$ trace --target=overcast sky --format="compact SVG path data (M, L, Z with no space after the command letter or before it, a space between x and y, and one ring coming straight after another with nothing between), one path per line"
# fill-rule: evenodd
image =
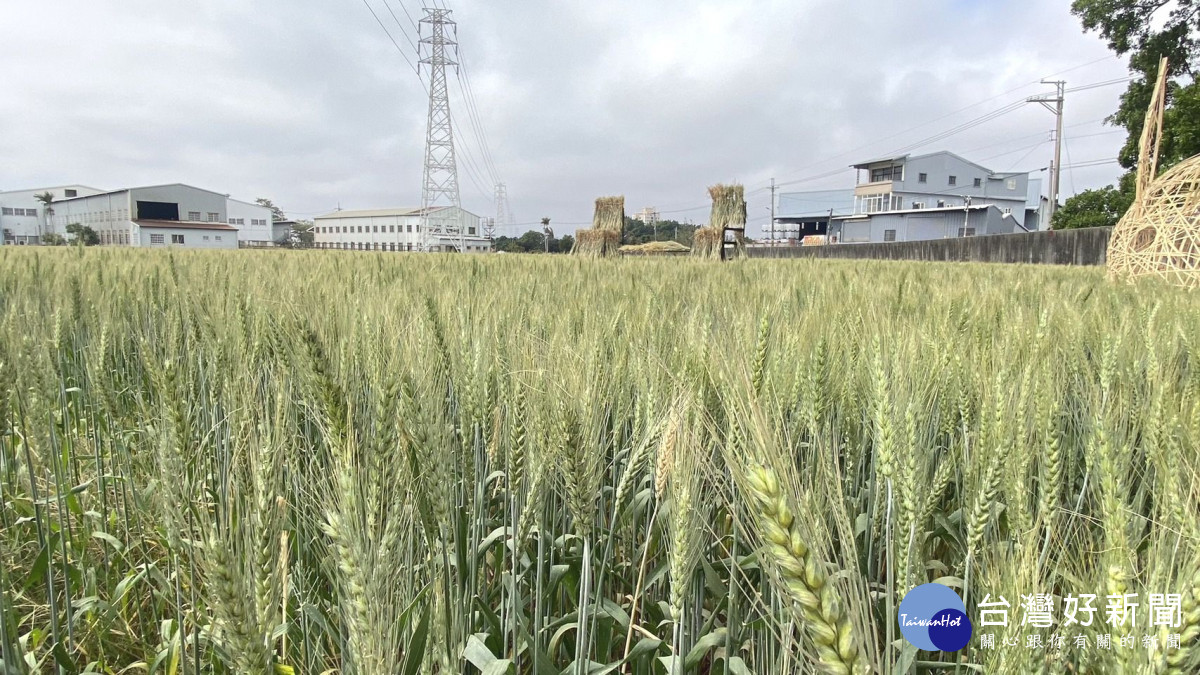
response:
M589 221L596 196L624 193L628 212L656 205L666 218L707 221L707 185L738 180L747 186L752 231L767 223L771 177L795 191L853 186L855 177L846 165L889 153L1049 88L1037 81L1060 72L1070 88L1127 76L1126 66L1094 35L1084 35L1066 0L859 0L512 2L446 0L459 24L458 36L496 176L486 165L458 84L449 87L458 133L463 206L480 215L493 215L492 182L505 181L518 225L502 235L521 232L546 215L561 234ZM427 102L423 86L362 0L30 1L0 1L4 41L0 54L0 190L77 183L106 189L181 181L248 200L267 195L294 217L307 218L329 210L419 205ZM1051 163L1053 116L1037 104L913 151L952 150L997 171L1041 169ZM1114 158L1125 134L1102 122L1117 106L1123 83L1067 95L1064 165ZM418 18L417 0L366 0L406 53L415 32L404 11ZM1063 171L1063 195L1111 183L1122 170L1111 164Z

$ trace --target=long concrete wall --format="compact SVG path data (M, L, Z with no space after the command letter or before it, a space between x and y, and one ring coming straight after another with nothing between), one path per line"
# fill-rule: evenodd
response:
M1015 263L1073 265L1103 265L1106 261L1106 254L1111 228L1102 227L1059 231L1050 231L891 243L847 244L804 247L793 246L768 248L751 247L746 250L752 258L799 258L803 257L826 258Z

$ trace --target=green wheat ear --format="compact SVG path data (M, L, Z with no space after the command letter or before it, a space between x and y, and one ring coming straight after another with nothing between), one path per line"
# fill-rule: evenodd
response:
M822 563L804 541L776 476L772 470L759 466L746 471L745 487L752 501L754 520L768 556L778 571L786 591L794 604L795 612L814 643L822 670L831 674L864 674L870 671L867 659L855 642L852 623L847 618L824 571Z

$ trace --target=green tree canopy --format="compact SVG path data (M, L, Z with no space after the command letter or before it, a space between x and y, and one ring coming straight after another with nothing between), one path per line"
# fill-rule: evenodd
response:
M260 197L255 200L256 204L269 208L272 212L272 218L273 222L279 222L288 220L286 214L268 198Z
M1083 192L1070 199L1059 209L1055 212L1053 226L1055 230L1109 226L1114 226L1129 207L1131 203L1131 196L1115 187L1109 186L1102 188Z
M1157 77L1160 57L1170 59L1170 77L1158 167L1161 171L1200 153L1200 89L1192 67L1200 53L1200 42L1195 38L1200 26L1200 0L1073 0L1072 10L1081 20L1085 30L1098 32L1116 54L1129 57L1129 65L1134 77L1122 96L1119 108L1107 121L1124 128L1129 133L1117 159L1129 171L1136 169L1141 134ZM1117 186L1083 192L1069 199L1056 213L1052 227L1059 229L1115 223L1132 202L1134 185L1131 173L1127 173Z
M1159 166L1164 169L1200 152L1200 94L1194 76L1193 63L1200 54L1200 42L1195 38L1200 26L1200 0L1074 0L1072 10L1082 21L1085 30L1098 32L1116 54L1129 57L1129 65L1134 76L1122 98L1118 111L1109 120L1130 133L1119 157L1122 165L1129 169L1136 167L1140 137L1158 72L1159 58L1169 58L1171 74Z
M89 226L85 226L78 223L71 223L66 226L67 233L72 236L72 241L81 245L88 246L94 246L100 244L100 238L97 232Z

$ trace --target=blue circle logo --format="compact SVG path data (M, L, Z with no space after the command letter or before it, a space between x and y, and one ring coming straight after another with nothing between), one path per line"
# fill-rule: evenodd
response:
M907 593L901 603L898 612L898 620L902 634L908 642L922 650L953 652L961 650L969 644L973 628L965 612L965 605L956 592L942 584L930 583L916 587Z

